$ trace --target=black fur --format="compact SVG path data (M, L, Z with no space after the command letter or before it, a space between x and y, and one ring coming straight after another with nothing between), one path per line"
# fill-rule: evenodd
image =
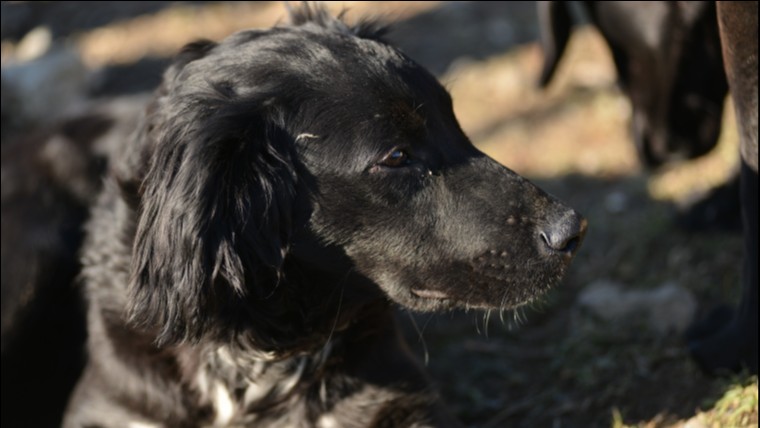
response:
M65 426L122 426L130 422L155 423L174 427L208 425L295 426L455 426L440 406L425 377L399 338L389 307L391 301L413 310L434 311L458 308L504 309L516 307L542 294L559 281L584 235L585 219L474 148L456 123L449 96L430 74L381 39L381 27L367 22L353 28L305 5L293 13L294 26L240 32L217 44L203 42L187 47L168 71L133 141L112 159L113 173L92 214L85 245L83 277L89 302L89 363L69 407Z

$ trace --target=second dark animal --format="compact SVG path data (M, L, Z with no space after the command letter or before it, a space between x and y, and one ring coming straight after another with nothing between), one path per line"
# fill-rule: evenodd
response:
M742 298L736 313L719 311L690 330L689 344L696 361L705 371L736 370L745 367L756 374L758 365L757 228L757 2L717 2L688 1L684 2L641 2L610 1L606 2L577 2L603 34L611 49L622 87L632 102L634 140L643 161L653 167L672 160L696 157L710 150L717 142L722 116L722 106L730 84L741 133L741 208L729 197L720 201L728 204L728 212L734 215L740 210L745 240L745 253L742 270ZM538 2L545 58L541 82L545 86L551 78L569 38L573 22L568 2Z

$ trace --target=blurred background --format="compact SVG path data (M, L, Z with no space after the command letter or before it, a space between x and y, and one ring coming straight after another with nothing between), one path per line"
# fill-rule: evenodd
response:
M615 68L603 38L590 26L576 29L557 74L547 91L536 88L542 62L535 2L324 2L335 13L345 10L347 22L371 15L394 24L388 39L436 75L452 94L455 110L463 128L477 147L577 209L589 219L589 234L564 283L540 302L512 313L456 313L433 316L399 312L413 350L426 364L449 406L468 426L481 427L746 427L758 425L757 377L742 375L717 378L705 377L689 360L681 336L685 326L720 302L738 301L741 236L734 230L689 231L678 227L675 215L703 194L732 177L738 165L738 144L731 105L727 105L723 134L717 148L702 158L647 172L640 166L629 134L631 106L616 86ZM160 82L162 70L184 44L199 38L218 40L240 29L270 26L287 21L283 2L2 2L2 120L3 142L113 100L140 100Z

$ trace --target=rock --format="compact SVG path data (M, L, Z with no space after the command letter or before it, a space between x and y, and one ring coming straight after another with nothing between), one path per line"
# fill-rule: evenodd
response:
M618 191L614 191L606 196L604 201L604 205L606 209L609 213L615 214L619 214L623 212L627 209L628 203L628 198L624 192Z
M622 322L633 321L633 316L638 320L644 318L650 329L660 334L682 333L691 322L696 312L697 302L693 294L687 289L672 282L668 282L654 289L640 290L626 290L622 284L607 280L601 280L591 284L582 291L577 300L577 305L582 309L605 321L613 321Z
M3 118L8 117L19 123L42 124L50 123L75 111L82 106L89 72L76 51L71 48L62 47L53 49L42 56L27 62L14 62L2 67L3 97Z

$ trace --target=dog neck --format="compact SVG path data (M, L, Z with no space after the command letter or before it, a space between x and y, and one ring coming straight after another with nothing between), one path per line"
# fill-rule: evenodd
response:
M335 326L319 345L313 349L286 356L232 348L228 345L213 347L182 346L177 348L177 356L182 376L196 393L202 406L210 406L213 410L215 424L224 425L232 421L250 423L255 422L257 415L265 414L299 405L308 394L316 394L321 402L326 404L337 398L329 396L331 389L327 383L339 372L355 370L354 361L362 361L364 357L355 355L357 345L369 349L391 338L398 338L388 301L376 300L353 310L342 312L335 322Z

